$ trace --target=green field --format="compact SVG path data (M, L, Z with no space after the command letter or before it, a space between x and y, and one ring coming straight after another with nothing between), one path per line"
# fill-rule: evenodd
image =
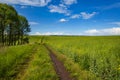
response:
M50 80L54 80L52 79L58 80L58 78L52 65L52 63L47 51L43 45L33 44L29 44L27 45L13 46L9 47L5 47L0 49L0 80L47 80L45 79Z
M58 76L55 71L53 65L53 64L49 56L49 52L47 50L44 46L44 44L48 45L55 53L55 54L60 61L62 61L65 67L73 78L76 80L119 80L120 78L120 36L43 36L30 36L30 42L29 44L16 46L6 47L0 48L0 80L18 80L16 79L25 80L59 80ZM22 69L21 66L24 66L26 65L28 66L24 68L26 69ZM43 40L41 44L41 42L42 38ZM28 61L25 60L28 59Z
M90 72L94 74L98 77L102 79L113 80L119 80L120 78L120 36L111 36L101 37L103 36L95 37L83 37L85 36L79 37L66 37L62 36L64 37L49 37L49 39L47 39L47 43L57 51L71 59L74 63L77 63L82 70L85 70ZM68 67L70 67L69 66L65 66ZM65 64L67 65L67 63ZM79 76L79 73L78 74Z

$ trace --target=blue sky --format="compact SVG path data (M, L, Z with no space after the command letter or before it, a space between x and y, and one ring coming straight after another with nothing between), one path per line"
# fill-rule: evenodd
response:
M24 16L28 19L29 23L31 26L31 33L29 34L36 35L120 35L120 0L0 0L1 3L6 3L11 5L15 7L19 14Z

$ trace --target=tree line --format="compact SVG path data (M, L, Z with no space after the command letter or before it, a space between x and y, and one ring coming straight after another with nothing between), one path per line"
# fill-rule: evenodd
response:
M10 46L13 45L18 45L22 44L27 43L29 42L28 33L29 31L30 33L30 26L27 19L25 19L27 18L23 16L18 14L16 10L15 11L14 7L11 6L6 4L0 3L0 45L3 45L1 46L6 45Z

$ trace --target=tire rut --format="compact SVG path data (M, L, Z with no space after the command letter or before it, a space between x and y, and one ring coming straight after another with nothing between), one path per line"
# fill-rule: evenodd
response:
M61 61L57 59L57 57L51 49L46 45L44 45L49 52L51 54L49 54L53 63L54 68L55 68L56 73L59 77L60 80L73 80L70 76L70 74L66 69Z
M13 80L21 80L22 76L25 74L31 60L32 61L34 57L34 54L33 54L36 50L36 48L34 48L31 55L29 57L25 58L25 60L21 63L17 65L15 69L16 73L15 73L9 77L13 78Z

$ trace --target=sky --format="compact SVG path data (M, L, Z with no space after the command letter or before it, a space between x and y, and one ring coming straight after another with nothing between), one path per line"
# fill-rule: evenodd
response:
M6 3L13 6L17 11L19 14L25 16L28 20L31 28L31 32L28 34L35 35L120 35L120 0L0 0L0 3Z

